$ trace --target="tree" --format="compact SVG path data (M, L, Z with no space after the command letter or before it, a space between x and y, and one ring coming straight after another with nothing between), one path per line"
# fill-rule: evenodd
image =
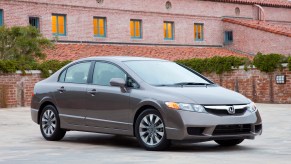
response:
M21 63L25 63L34 61L38 59L43 59L47 56L43 53L43 49L52 46L52 42L49 40L43 37L39 30L34 27L30 26L26 27L13 27L9 28L2 26L4 27L0 27L0 60L16 60L20 62Z

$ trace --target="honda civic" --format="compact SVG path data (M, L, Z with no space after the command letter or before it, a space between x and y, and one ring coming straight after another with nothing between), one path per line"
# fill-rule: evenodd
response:
M47 140L52 141L62 140L67 131L82 131L132 136L136 137L141 146L148 150L164 150L170 145L171 141L180 141L201 142L213 140L223 146L235 146L247 139L253 139L262 133L262 121L258 110L254 102L238 93L221 87L197 72L185 66L166 60L138 57L91 57L78 60L67 65L46 79L37 83L34 88L31 106L31 116L33 121L39 125L42 136Z

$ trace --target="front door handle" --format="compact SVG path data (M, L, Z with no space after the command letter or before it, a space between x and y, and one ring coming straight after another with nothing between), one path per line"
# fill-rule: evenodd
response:
M97 92L97 90L95 89L93 89L90 91L87 92L93 96L95 96Z
M63 86L58 89L57 90L61 93L63 93L65 90L64 86Z

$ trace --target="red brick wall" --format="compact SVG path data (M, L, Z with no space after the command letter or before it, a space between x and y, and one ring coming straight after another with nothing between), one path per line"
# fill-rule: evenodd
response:
M291 71L285 69L281 72L279 71L269 74L261 72L255 69L247 71L241 70L237 70L227 73L225 73L220 76L213 73L204 75L220 85L229 89L234 90L242 94L256 102L272 103L291 103ZM276 84L275 79L275 75L286 75L286 80L287 78L286 84Z
M281 23L287 22L291 23L291 9L278 8L272 7L263 7L265 12L266 20L281 21Z
M235 70L232 72L219 75L213 73L209 74L204 74L209 78L218 84L229 89L237 91L242 94L256 102L273 103L291 103L291 72L286 69L281 72L278 71L272 74L263 73L257 70L253 69L248 71L240 70ZM25 76L18 74L0 74L0 86L5 86L7 90L4 95L6 107L25 106L29 106L30 104L34 84L42 79L39 73L34 74L29 74ZM275 84L275 75L282 75L286 75L287 80L285 84ZM2 102L0 99L0 107L3 107L1 103ZM270 77L272 77L272 80L270 84Z
M96 0L36 0L21 0L24 1L42 3L56 4L61 5L66 5L70 6L87 8L87 7L99 9L113 9L131 11L152 12L156 13L175 14L190 15L219 17L224 16L235 16L235 8L240 7L241 12L240 17L252 17L253 15L252 11L254 6L248 5L228 3L213 2L197 0L124 0L120 1L116 0L104 0L103 4L96 3ZM165 7L165 2L169 1L172 3L172 7L169 11Z
M223 45L223 25L221 18L225 16L236 17L235 10L236 6L240 8L240 15L237 17L253 18L254 7L250 5L204 1L186 0L171 0L172 4L172 9L168 10L164 7L167 0L124 0L120 1L114 0L104 0L103 4L97 4L95 0L35 0L7 1L0 1L0 7L4 12L4 24L9 27L14 26L24 26L28 25L28 16L36 16L40 17L40 30L45 37L52 39L51 24L51 17L52 13L67 14L67 36L59 36L59 40L82 41L114 42L164 44L177 44L200 45ZM92 22L93 16L98 16L107 17L107 38L99 38L93 37L93 24ZM287 22L291 22L290 9L280 8L281 9L271 8L266 8L267 19ZM129 34L129 23L130 19L143 19L143 39L131 39ZM172 41L163 40L163 21L175 21L175 39ZM204 41L194 41L193 23L204 23Z
M259 30L239 25L229 23L225 22L224 25L224 31L229 30L233 31L233 43L225 46L228 48L237 50L248 53L255 54L258 52L261 52L266 54L269 53L277 53L284 54L288 55L291 54L291 37L289 37L272 33Z
M5 99L2 101L0 99L0 104L1 102L0 107L5 107L26 106L30 106L31 96L33 92L34 84L42 79L39 73L37 74L28 74L24 76L20 74L0 74L0 86L2 86L2 88L5 88L5 92L0 93L4 96L0 96Z
M178 8L181 4L176 2L176 7L173 6L173 10L169 11L165 9L164 1L156 1L151 4L143 6L142 3L137 3L133 1L122 2L118 1L114 1L105 7L99 8L95 4L94 7L83 7L77 6L73 7L65 5L47 5L40 3L34 3L4 2L0 1L0 8L2 8L4 12L4 24L9 27L19 25L24 26L28 25L28 16L36 16L40 17L40 32L46 37L52 39L53 37L51 30L51 17L52 13L65 14L67 15L67 36L59 36L58 39L68 41L85 41L108 42L114 42L164 44L178 44L201 45L222 45L222 31L221 33L222 22L220 18L214 15L214 11L209 18L204 9L204 12L199 12L195 9L190 11L196 11L198 15L187 15L187 13L179 13L182 15L172 15L178 12L183 12L188 10ZM93 36L93 16L107 17L107 38L98 38ZM129 24L131 19L142 19L142 29L143 39L131 39ZM164 40L163 35L163 21L173 21L175 24L174 40ZM205 40L203 41L194 42L194 32L193 27L194 23L204 23L204 34ZM88 4L93 3L85 1L83 4ZM201 13L205 13L205 16L200 17ZM222 6L219 12L222 12ZM79 1L78 5L82 5ZM230 13L234 14L234 10ZM154 3L156 6L152 7Z

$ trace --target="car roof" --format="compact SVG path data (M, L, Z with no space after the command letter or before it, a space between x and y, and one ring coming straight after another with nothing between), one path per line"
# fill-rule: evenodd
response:
M155 58L140 57L126 56L94 56L96 57L91 57L80 59L81 60L100 60L117 61L122 61L120 62L127 61L168 61L166 60Z

